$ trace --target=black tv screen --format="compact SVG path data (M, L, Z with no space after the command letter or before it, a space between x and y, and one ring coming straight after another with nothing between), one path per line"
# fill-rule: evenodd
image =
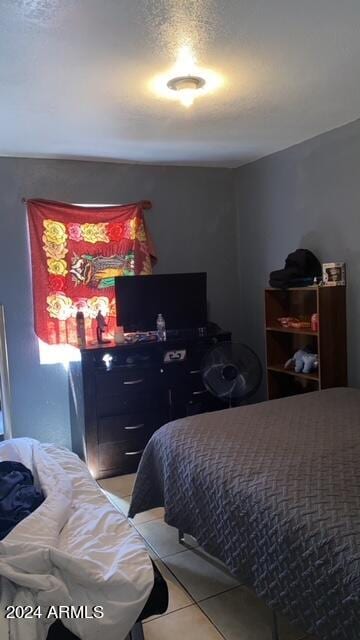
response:
M134 276L122 276L116 277L115 282L117 321L118 326L123 326L126 332L141 331L155 331L157 317L160 312L165 320L167 330L197 329L207 325L207 295L206 286L207 280L206 273L186 273L184 274L154 275Z

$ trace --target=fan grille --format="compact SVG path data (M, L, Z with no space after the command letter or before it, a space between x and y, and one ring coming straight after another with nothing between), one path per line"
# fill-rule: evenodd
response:
M256 393L260 385L262 378L262 368L261 363L257 355L251 348L244 344L240 343L225 343L214 346L205 356L202 365L202 375L204 384L208 391L218 398L225 400L240 402L246 400Z

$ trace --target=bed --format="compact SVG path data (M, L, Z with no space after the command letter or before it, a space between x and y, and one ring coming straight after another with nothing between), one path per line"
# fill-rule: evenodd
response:
M154 579L154 568L143 541L126 519L108 500L90 474L84 463L74 454L67 449L50 444L42 444L30 438L19 438L0 443L0 460L23 465L32 472L35 488L43 493L45 499L38 507L18 523L0 542L0 637L21 640L73 640L77 639L96 640L102 635L107 640L125 640L130 632L132 639L143 637L139 621L155 613L161 613L167 608L167 587L158 573ZM18 608L12 618L6 622L3 615L5 607L10 605ZM57 620L58 607L72 607L73 611ZM25 494L17 493L17 500ZM31 614L38 607L38 615Z
M137 512L164 505L166 523L195 537L205 550L225 563L232 574L252 586L257 594L274 610L285 615L293 624L323 640L360 640L360 389L339 388L186 418L166 425L154 434L143 455L138 472L129 514L132 518Z

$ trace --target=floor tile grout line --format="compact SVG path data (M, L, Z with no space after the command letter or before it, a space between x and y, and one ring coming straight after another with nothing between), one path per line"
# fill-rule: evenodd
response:
M226 637L213 621L211 619L207 614L206 612L201 609L197 603L197 605L198 609L200 610L202 614L206 617L215 630L216 630L223 640L228 640Z
M158 519L166 524L162 516L148 520L138 523L134 522L134 519L128 517L128 515L122 511L116 503L107 496L112 505L126 518L130 525L134 527L139 535L143 538L147 545L149 545L154 553L162 560L167 557L169 557L192 549L195 547L189 546L180 550L172 553L165 556L160 556L153 546L145 537L138 528L138 526L141 526L150 522L156 522ZM123 499L130 496L115 496Z
M150 522L156 522L154 521L159 520L163 521L163 517L159 516L153 517L148 520L144 520L140 522L137 523L133 520L135 520L136 516L133 518L129 518L128 515L128 511L127 513L122 510L119 505L116 504L116 497L122 500L130 496L119 497L121 496L115 496L115 499L113 499L109 496L106 496L111 503L130 523L136 527L136 524L140 525L149 523Z
M234 587L231 587L227 589L212 596L209 596L200 600L197 600L196 603L202 611L203 611L200 605L205 602L209 600L217 598L219 596L229 592L229 591L233 591L239 588L244 588L245 586L248 590L250 588L244 583L245 584L240 584ZM306 634L299 637L294 638L294 640L308 640L309 636L309 635ZM254 591L254 593L255 597L259 598L257 597ZM263 602L263 600L260 601Z
M146 543L146 545L150 546L152 550L159 558L159 559L163 560L174 555L177 555L184 552L185 551L180 551L170 554L169 554L166 556L160 556L156 550L153 546L141 533L137 528L136 530L137 532L142 538ZM134 526L133 524L134 528L136 528L135 524Z
M166 567L169 572L176 580L189 597L191 601L193 604L197 604L196 600L194 598L188 590L186 586L181 581L167 564L161 559L161 560Z
M168 613L165 613L156 617L143 622L143 624L147 624L159 619L161 619L171 615L188 608L192 607L196 607L203 616L207 618L212 627L216 630L223 640L227 640L226 636L225 636L207 614L199 606L197 602L193 602L187 605L186 605Z
M144 520L140 522L136 523L134 522L135 518L130 518L125 514L124 514L129 521L136 527L136 524L139 526L143 524L147 524L150 522L155 522L158 520L162 520L161 516L152 518L148 520Z
M161 558L142 534L138 531L139 534L146 543L150 545L154 552L158 557L158 558L166 567L169 572L175 579L180 585L190 599L190 603L184 606L170 612L166 612L152 619L153 620L144 621L144 624L165 617L182 610L193 606L197 607L202 614L206 617L214 628L218 631L218 630L202 609L198 605L198 604L182 582L178 578L170 568L164 561L164 558ZM169 557L173 555L177 555L185 551L185 549L175 553L164 557ZM219 632L222 638L225 640L227 639Z
M191 602L189 604L185 605L184 605L173 610L165 613L153 616L150 618L143 621L143 624L146 624L173 614L178 612L179 611L186 609L193 606L197 606L195 602Z
M149 523L139 523L137 526L135 523L131 522L129 523L135 528L137 532L143 539L151 548L161 560L163 560L174 555L177 555L186 551L190 550L194 548L190 546L175 552L168 554L164 556L160 556L153 546L145 537L137 527ZM156 522L155 518L154 520L147 522Z
M183 582L182 582L181 578L177 576L174 572L164 561L164 559L160 559L166 567L169 572L170 572L190 598L195 604L199 605L199 603L203 602L212 598L214 598L230 591L231 591L236 589L244 585L237 585L223 590L213 595L198 600L194 598L194 597ZM177 553L172 555L178 555Z
M164 558L159 557L158 555L158 559L165 564L167 569L180 585L181 587L189 597L191 601L188 605L167 613L166 612L153 620L164 617L181 610L187 608L191 606L196 606L200 611L209 621L212 625L219 633L224 640L226 640L225 636L224 636L198 604L198 603L191 594L183 583L174 573L168 565L164 562ZM139 535L149 544L147 540L146 540L139 531ZM178 552L170 555L177 555L183 551ZM156 554L155 550L154 551ZM171 556L166 556L169 557ZM225 592L220 592L223 593Z
M164 558L162 558L154 551L154 552L158 557L157 559L161 561L169 572L175 579L188 596L190 598L191 602L190 604L185 606L190 606L194 604L196 605L197 603L193 597L183 583L178 578L171 569L164 561ZM140 531L139 534L147 544L149 544L143 536L142 537ZM178 555L177 553L175 554L170 554L173 555ZM167 615L166 613L162 615Z
M213 595L202 598L198 600L196 600L196 603L200 605L202 603L215 598L231 591L235 591L236 589L243 588L244 585L235 585L237 586L230 587Z
M171 557L176 555L180 555L180 554L193 549L193 547L188 547L190 548L183 549L161 557L162 560L164 560Z
M196 600L186 586L181 580L167 564L165 561L167 557L168 558L193 549L193 547L189 547L180 551L162 557L157 553L153 547L143 535L137 530L139 534L142 538L151 548L157 556L157 560L158 559L165 565L167 569L180 585L182 588L190 598L193 603L196 604L217 596L245 585L240 584L230 587L219 592L218 593L199 600Z

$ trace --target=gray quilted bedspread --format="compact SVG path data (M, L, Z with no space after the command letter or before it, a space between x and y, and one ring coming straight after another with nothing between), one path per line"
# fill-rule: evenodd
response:
M269 606L282 613L301 629L322 639L360 640L360 390L340 388L191 417L167 424L153 435L142 457L131 504L130 515L164 505L166 522L194 536L208 552L223 561L234 575L244 579Z

